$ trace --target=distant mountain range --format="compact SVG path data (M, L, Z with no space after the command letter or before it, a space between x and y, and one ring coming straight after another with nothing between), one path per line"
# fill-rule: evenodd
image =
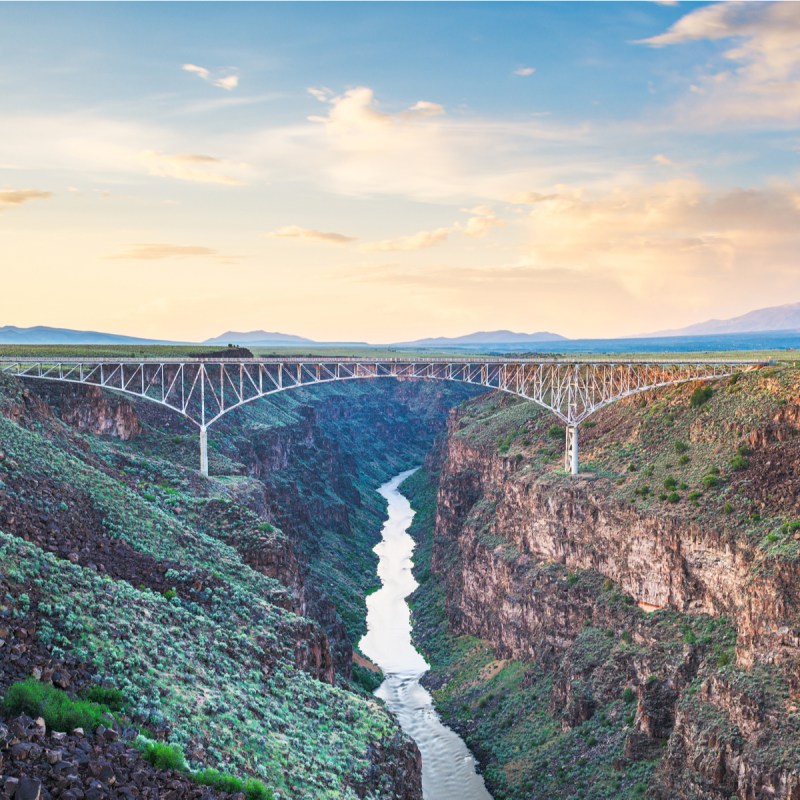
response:
M772 331L800 331L800 303L794 303L764 308L752 311L739 316L723 320L713 319L678 329L661 331L644 335L648 337L706 335L712 335L761 332Z
M261 346L303 344L316 344L313 340L299 336L274 332L268 332L261 330L246 332L229 331L218 336L202 341L203 344L225 345L229 343L241 345Z
M0 344L55 344L72 345L95 344L139 344L144 345L175 343L162 340L157 340L93 331L87 331L39 326L24 328L13 326L2 326L0 330Z
M566 341L566 337L551 332L519 333L505 330L477 332L457 337L438 337L422 339L407 342L395 343L396 346L440 347L457 346L471 346L509 344L525 344Z
M739 316L722 320L714 319L680 328L639 335L636 340L666 337L699 337L753 334L786 333L793 345L795 332L800 337L800 302L755 310ZM569 352L580 348L582 341L597 347L603 342L635 341L633 339L621 340L570 340L559 334L543 331L531 333L520 333L506 330L476 332L456 337L433 337L391 344L396 347L465 348L490 348L509 352L519 346L540 345L542 350L554 350L553 346L562 343ZM173 341L151 339L98 332L39 326L24 328L13 326L0 327L0 344L30 345L35 344L73 345L90 344L140 344L187 344ZM246 332L229 331L203 341L205 345L222 345L233 344L250 347L311 346L370 346L364 342L320 342L296 335L257 330Z

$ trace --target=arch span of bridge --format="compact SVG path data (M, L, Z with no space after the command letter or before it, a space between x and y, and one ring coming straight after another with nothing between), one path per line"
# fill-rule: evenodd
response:
M199 427L201 473L208 475L207 429L224 414L258 399L281 391L336 381L383 378L457 381L509 393L531 401L551 412L566 425L565 470L577 475L579 467L578 432L580 423L599 409L623 398L660 387L694 381L709 381L761 366L764 362L744 361L575 361L535 359L443 358L392 359L322 358L202 359L161 360L151 359L0 359L0 372L18 377L97 386L155 402L186 417Z

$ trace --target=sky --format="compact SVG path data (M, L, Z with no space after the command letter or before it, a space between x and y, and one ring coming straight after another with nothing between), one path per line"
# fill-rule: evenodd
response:
M545 3L232 3L24 3L0 3L0 325L48 325L195 342L231 330L266 329L323 340L387 342L484 330L551 331L570 337L615 337L677 327L800 299L800 3Z

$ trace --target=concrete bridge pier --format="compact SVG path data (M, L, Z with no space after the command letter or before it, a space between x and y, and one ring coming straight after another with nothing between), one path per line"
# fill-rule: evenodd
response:
M201 426L200 429L199 439L200 443L200 472L207 478L209 474L208 461L207 426Z
M576 475L579 473L579 459L578 436L578 424L566 426L566 438L565 459L564 468L566 472Z

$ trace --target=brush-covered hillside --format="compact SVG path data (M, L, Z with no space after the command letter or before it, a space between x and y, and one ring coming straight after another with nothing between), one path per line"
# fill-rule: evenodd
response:
M342 390L335 387L255 405L212 430L211 480L196 472L196 434L181 421L147 405L86 388L68 388L4 379L0 381L0 683L5 721L0 728L0 772L15 792L24 783L38 797L193 797L229 793L258 798L419 798L419 754L382 706L351 677L352 649L363 624L363 596L375 579L373 553L383 509L373 490L384 478L422 458L451 405L466 395L447 395L441 387L385 383Z

